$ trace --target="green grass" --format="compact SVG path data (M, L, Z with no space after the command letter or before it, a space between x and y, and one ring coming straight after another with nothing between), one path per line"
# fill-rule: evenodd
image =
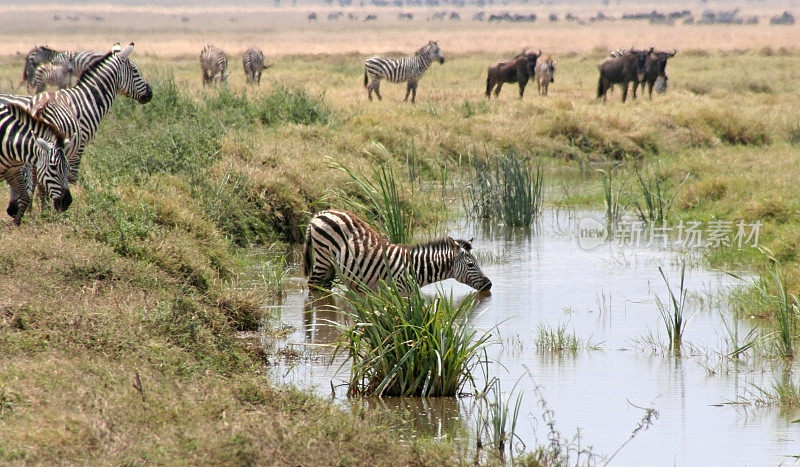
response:
M508 226L515 227L529 227L541 213L542 201L543 173L540 163L533 167L530 157L515 150L510 150L504 153L488 156L486 161L472 157L472 168L466 192L465 206L468 213L478 219L499 221Z
M669 299L666 303L656 296L656 303L663 320L669 341L668 348L679 356L684 332L686 327L694 316L687 318L685 316L688 291L684 286L685 272L685 262L681 266L680 281L677 290L673 290L671 285L665 274L659 265L658 269L667 288Z
M348 395L405 396L455 396L472 377L472 368L477 362L478 353L489 341L491 335L475 330L468 321L475 305L471 296L457 303L450 297L439 294L431 299L424 296L418 287L411 285L408 293L403 293L395 281L381 282L375 290L349 288L340 294L344 304L341 311L351 317L353 325L342 325L343 336L336 353L345 352L351 362ZM412 277L405 283L416 284Z

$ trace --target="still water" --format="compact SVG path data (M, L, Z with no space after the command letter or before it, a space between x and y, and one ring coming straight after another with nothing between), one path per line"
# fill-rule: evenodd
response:
M582 447L591 446L594 453L609 456L628 439L643 416L642 406L655 408L660 416L649 429L641 432L613 458L614 465L771 465L794 462L800 451L800 423L793 423L800 415L757 404L762 392L757 388L771 389L772 383L792 370L775 360L725 358L731 349L729 330L738 325L742 337L753 325L732 320L725 298L730 290L744 283L731 275L698 267L697 253L643 245L632 247L609 241L589 249L575 238L579 223L587 217L599 217L599 212L546 212L533 233L469 225L454 228L448 233L456 238L474 238L474 251L493 286L490 295L481 296L471 321L475 327L493 332L498 341L489 348L492 375L501 378L504 391L516 386L523 394L517 433L529 448L548 439L539 401L542 397L553 412L557 430L569 438L579 430ZM307 290L297 287L273 308L272 319L295 330L277 344L281 352L269 369L277 381L307 389L345 405L357 403L386 408L399 407L413 416L412 425L434 436L457 424L470 427L472 399L348 401L345 395L348 369L339 358L331 362L331 348L325 345L337 340L336 330L326 322L343 320L333 311L308 306ZM657 268L661 266L677 294L682 261L686 261L685 286L689 291L688 317L682 357L674 357L664 346L667 340L655 296L667 302L669 292ZM577 352L553 352L536 349L539 326L564 326L584 343ZM451 280L424 288L431 295L438 289L459 298L472 293L470 288Z

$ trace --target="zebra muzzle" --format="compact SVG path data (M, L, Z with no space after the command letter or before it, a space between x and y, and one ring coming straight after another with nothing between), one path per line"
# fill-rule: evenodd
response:
M58 212L63 212L68 209L72 202L72 197L70 191L66 190L64 194L60 197L54 200L54 209Z

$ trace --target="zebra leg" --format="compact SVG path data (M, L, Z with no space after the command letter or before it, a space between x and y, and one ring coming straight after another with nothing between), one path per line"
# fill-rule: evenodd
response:
M412 87L411 89L412 93L412 97L411 102L413 105L415 102L417 87L417 83L415 82Z
M412 87L413 86L410 80L408 83L407 81L407 89L406 94L404 99L404 103L408 101L409 94L411 93ZM413 100L412 101L413 103Z
M376 78L371 84L373 88L373 90L379 101L382 101L382 97L379 91L380 81Z

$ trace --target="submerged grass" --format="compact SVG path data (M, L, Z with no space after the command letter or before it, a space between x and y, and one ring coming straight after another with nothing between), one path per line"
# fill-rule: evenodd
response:
M407 278L408 290L405 294L396 281L381 282L375 290L362 287L347 288L340 296L344 303L342 312L350 316L355 324L342 326L343 338L335 353L346 352L352 363L350 372L348 395L402 396L455 396L472 377L472 370L480 350L489 342L490 334L474 330L468 321L476 303L470 296L457 303L450 297L438 294L432 299L425 297L412 278Z
M685 319L686 303L688 292L684 285L686 263L681 264L680 282L676 293L673 289L662 268L658 267L659 272L667 288L669 296L669 300L666 304L656 295L656 303L661 314L669 340L669 349L679 356L681 347L683 335L686 327L694 316Z

